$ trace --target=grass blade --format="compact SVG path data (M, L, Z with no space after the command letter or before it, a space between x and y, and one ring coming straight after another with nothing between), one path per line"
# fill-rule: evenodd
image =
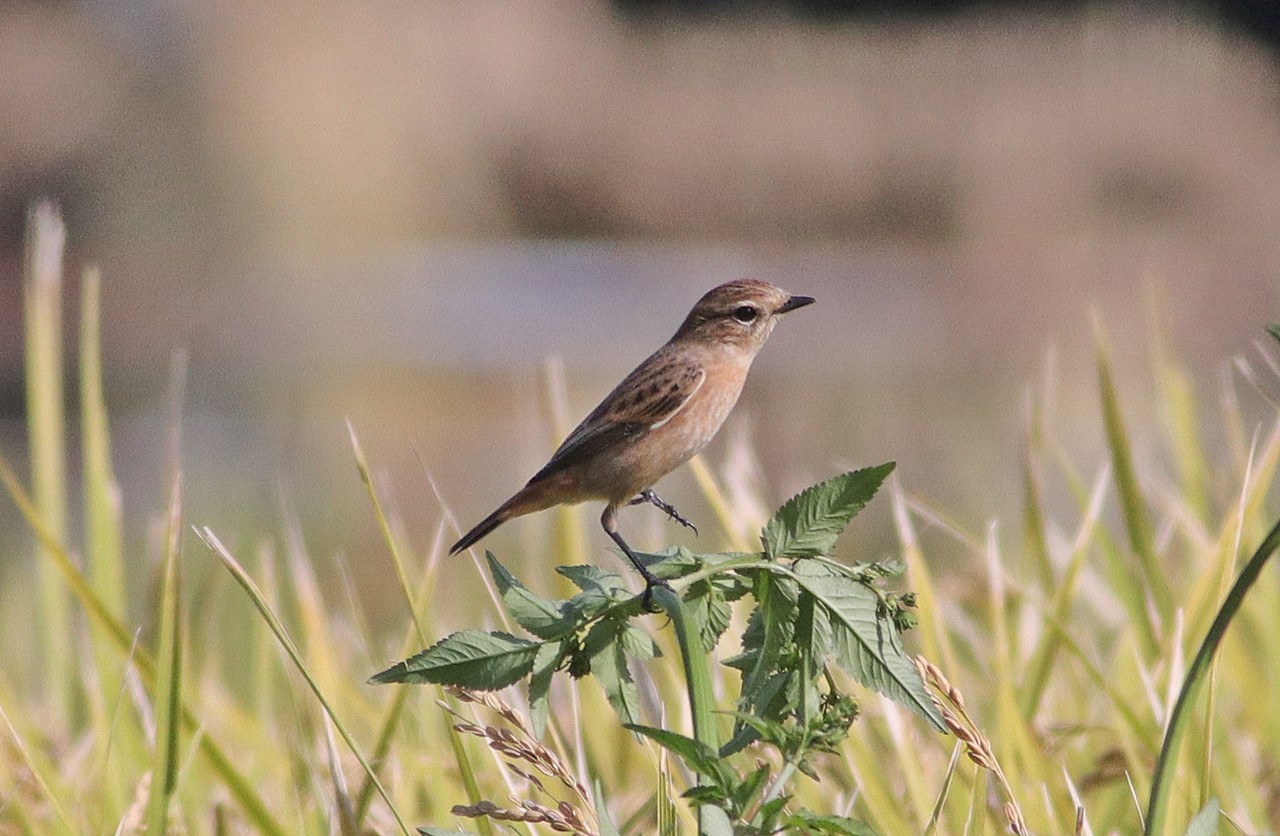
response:
M164 562L164 577L159 616L158 666L156 676L156 735L155 756L147 812L147 833L167 833L168 806L176 785L181 717L182 627L180 556L181 508L181 472L175 470L171 475L171 487Z
M1153 534L1144 499L1139 488L1128 435L1124 423L1111 365L1110 352L1102 333L1101 325L1095 322L1098 384L1108 445L1110 449L1115 478L1131 548L1141 567L1147 589L1161 619L1168 621L1173 611L1171 592L1157 557ZM1131 615L1139 624L1150 650L1154 649L1157 632L1145 607L1130 601Z
M85 545L89 574L95 589L109 609L118 616L124 615L126 602L122 547L120 491L113 472L107 410L104 397L100 326L101 275L95 268L84 271L81 284L80 319L80 394L86 537Z
M351 421L347 419L346 424L351 445L360 478L371 501L380 530L391 555L399 584L404 595L411 619L419 641L424 647L429 644L427 635L414 604L414 598L405 568L405 564L397 539L393 534L389 523L375 489L365 453Z
M33 207L28 217L24 294L25 354L27 412L34 509L58 543L67 541L66 437L63 376L62 281L66 230L56 205L42 200ZM72 633L70 601L50 560L40 559L38 567L40 603L39 641L46 664L47 696L59 716L70 722L73 715L75 678L72 648L67 639ZM48 557L47 547L37 544L37 551Z
M1179 748L1192 716L1192 705L1210 669L1210 664L1232 620L1240 608L1249 590L1258 578L1267 561L1280 545L1280 522L1276 523L1247 563L1220 608L1185 677L1166 730L1164 740L1156 765L1146 818L1145 835L1167 833L1166 825L1171 786Z
M402 832L410 836L410 832L386 790L378 779L376 774L335 712L302 659L298 649L288 635L279 619L263 597L256 584L234 557L217 538L208 527L196 531L198 535L214 553L249 596L254 605L310 688L325 712L374 785L376 790L386 803Z
M129 658L146 686L155 694L156 660L142 647L134 648L131 636L100 599L59 541L46 526L7 460L0 454L0 481L15 503L47 555L89 618L93 626L106 633L118 650ZM225 783L253 824L262 832L280 836L287 832L277 823L252 785L233 765L228 757L208 734L201 734L199 745L214 771ZM193 732L203 728L193 711L184 704L182 708L182 724L187 731Z

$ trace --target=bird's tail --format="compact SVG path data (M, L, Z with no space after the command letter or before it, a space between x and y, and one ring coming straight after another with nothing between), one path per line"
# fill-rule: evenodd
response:
M460 538L449 550L450 555L455 554L472 546L499 526L510 519L550 507L561 501L559 485L553 481L531 481L528 485Z
M449 554L452 555L469 548L511 517L505 505L488 516L459 539L449 550Z

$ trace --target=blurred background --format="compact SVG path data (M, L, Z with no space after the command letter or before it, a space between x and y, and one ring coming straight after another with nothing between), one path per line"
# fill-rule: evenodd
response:
M1158 416L1147 415L1153 330L1161 329L1194 376L1211 445L1223 444L1215 415L1221 376L1274 318L1280 259L1280 16L1270 2L681 2L578 0L347 3L154 0L52 0L0 4L0 445L19 460L24 443L21 292L26 207L42 194L60 201L69 227L68 275L91 263L104 269L104 337L116 462L130 525L162 509L168 364L175 349L190 352L184 455L188 519L243 543L278 535L285 513L296 513L315 554L369 567L360 584L391 589L391 573L352 461L343 418L351 418L418 548L428 548L443 517L426 473L464 527L490 511L537 468L557 443L555 379L566 382L561 421L575 422L630 368L666 339L701 292L732 277L761 277L820 302L783 323L760 358L739 408L708 457L731 491L771 504L837 469L897 460L901 482L976 530L998 516L1015 537L1027 392L1052 392L1057 428L1086 473L1105 462L1093 364L1091 312L1098 310L1115 351L1139 457L1157 457ZM722 545L691 475L678 471L659 490L703 526L702 546ZM506 526L485 544L507 555L548 537L549 519ZM28 537L9 503L0 508L6 571L25 561ZM694 541L640 508L627 523L645 545ZM890 549L887 503L860 524L867 549ZM584 516L593 552L610 561L592 513ZM1265 399L1253 396L1243 408L1265 415ZM141 553L149 531L127 532Z

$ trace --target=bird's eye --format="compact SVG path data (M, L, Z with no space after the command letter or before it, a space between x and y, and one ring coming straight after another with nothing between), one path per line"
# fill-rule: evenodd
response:
M758 314L757 308L749 305L744 305L735 309L732 315L738 321L745 324L753 322L756 318Z

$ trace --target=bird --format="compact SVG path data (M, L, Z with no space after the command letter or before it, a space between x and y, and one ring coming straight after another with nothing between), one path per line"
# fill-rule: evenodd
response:
M452 545L450 555L468 549L508 520L559 505L602 499L606 504L600 519L602 527L646 581L645 603L655 585L668 586L645 566L618 531L618 513L623 506L652 503L675 521L696 531L696 527L651 490L656 481L697 454L712 440L738 400L750 366L782 315L813 303L813 297L790 294L765 280L741 279L719 285L700 297L671 339L628 374L566 438L542 468L521 489Z

